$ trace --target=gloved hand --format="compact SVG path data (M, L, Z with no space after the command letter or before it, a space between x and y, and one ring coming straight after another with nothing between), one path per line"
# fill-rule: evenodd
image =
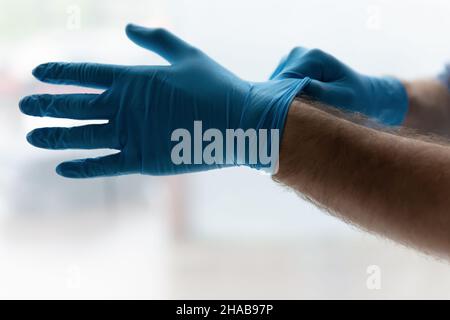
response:
M79 178L136 173L156 175L165 175L204 170L242 164L257 168L274 168L273 163L264 163L259 156L255 163L249 152L255 145L255 141L250 139L250 146L243 151L238 145L236 153L231 156L225 141L229 129L265 129L269 131L267 141L258 137L258 151L264 151L261 146L265 143L269 153L273 143L271 132L283 129L288 109L292 99L310 80L298 78L254 83L242 80L218 64L202 52L163 29L150 29L128 24L126 31L129 38L138 45L157 53L170 62L171 66L126 66L85 63L49 63L40 65L32 71L35 78L48 83L85 86L106 89L102 94L33 95L23 98L19 104L21 111L28 115L78 119L106 119L109 123L66 128L41 128L31 131L26 138L33 146L49 149L85 149L104 148L117 149L121 152L103 157L64 162L57 167L56 172L65 177ZM223 148L212 148L211 142L223 142ZM195 120L202 121L200 127L193 124ZM211 157L204 156L209 150ZM190 148L180 148L188 144Z
M282 60L269 79L289 79L309 77L313 80L304 88L303 93L322 102L347 111L358 112L372 118L385 125L401 125L408 109L408 100L406 91L402 84L397 79L390 77L374 77L363 75L353 70L332 56L317 49L310 50L300 47L292 49L289 55Z

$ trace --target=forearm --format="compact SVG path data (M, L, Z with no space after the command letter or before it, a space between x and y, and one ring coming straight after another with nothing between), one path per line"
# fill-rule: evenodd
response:
M430 79L428 80L419 80L407 82L403 82L407 92L409 101L408 111L404 123L405 126L424 132L432 133L447 137L450 137L450 94L448 90L439 80Z
M275 179L291 187L341 218L363 228L425 250L450 256L450 159L450 149L444 146L398 136L364 127L324 112L296 99L291 105L280 150L280 167Z

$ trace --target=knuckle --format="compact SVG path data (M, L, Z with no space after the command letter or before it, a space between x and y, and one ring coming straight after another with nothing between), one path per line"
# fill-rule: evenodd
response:
M291 51L290 50L289 56L294 56L303 55L307 50L306 48L299 46L294 47Z
M196 57L200 56L202 52L197 48L193 46L189 45L185 48L187 56Z
M156 28L151 32L152 36L156 39L162 39L166 38L169 34L169 32L164 28L158 27L160 28Z
M317 58L321 58L327 55L326 54L323 50L317 48L313 48L313 49L308 50L307 55L311 57Z

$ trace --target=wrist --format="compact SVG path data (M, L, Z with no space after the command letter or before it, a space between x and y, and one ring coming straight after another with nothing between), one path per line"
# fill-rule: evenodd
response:
M309 77L303 79L292 79L274 80L266 82L252 84L250 103L251 107L251 112L244 111L245 117L243 118L246 124L245 128L254 128L258 131L258 140L267 132L267 139L258 142L258 147L262 146L266 148L268 154L270 154L272 159L270 166L265 166L260 163L249 166L258 169L274 175L277 171L279 158L279 146L282 139L287 116L290 107L294 99L310 81ZM264 132L261 136L260 131Z
M423 79L425 80L404 81L403 84L407 91L409 103L408 112L405 118L403 125L426 132L432 132L440 135L449 136L450 110L450 94L446 87L440 82L434 79Z

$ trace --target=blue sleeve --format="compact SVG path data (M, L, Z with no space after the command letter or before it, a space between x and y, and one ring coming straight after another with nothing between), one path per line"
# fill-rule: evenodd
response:
M444 70L438 77L438 78L448 89L450 92L450 63L446 65Z

